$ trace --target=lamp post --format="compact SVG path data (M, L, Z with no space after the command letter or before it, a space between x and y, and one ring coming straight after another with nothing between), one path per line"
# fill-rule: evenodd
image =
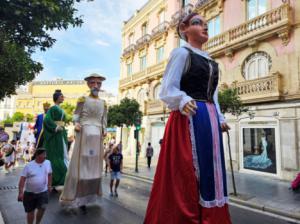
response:
M136 140L136 159L135 168L135 172L138 172L138 158L140 149L138 148L140 148L139 141L139 132L141 128L141 118L138 117L135 122L135 127L136 129L134 131L134 137Z

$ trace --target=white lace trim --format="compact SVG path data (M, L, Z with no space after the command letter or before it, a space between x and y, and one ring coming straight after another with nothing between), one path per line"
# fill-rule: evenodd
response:
M205 201L201 196L200 194L200 202L199 200L200 205L206 208L218 207L222 207L226 204L228 204L229 200L229 198L227 197L223 197L223 199L221 200Z
M195 170L195 174L198 181L199 183L200 179L200 171L198 163L198 158L196 149L196 145L194 133L193 119L192 116L189 116L189 121L190 135L192 147L192 151L193 163Z
M193 121L192 116L190 116L189 119L190 137L191 138L192 150L193 163L195 170L195 174L198 181L200 181L200 171L198 163L198 157L196 149L196 143L195 139ZM207 208L218 207L222 207L229 202L229 198L228 197L224 197L220 200L206 201L202 198L200 192L199 193L199 204L203 207Z
M94 194L93 195L83 196L85 197L76 198L75 200L71 201L60 201L60 204L63 206L61 207L68 208L74 208L78 207L92 203L95 203L97 199L98 195Z

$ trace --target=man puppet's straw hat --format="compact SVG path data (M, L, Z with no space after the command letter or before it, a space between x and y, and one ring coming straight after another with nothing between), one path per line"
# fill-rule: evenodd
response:
M87 81L91 78L98 78L102 81L106 80L106 78L98 74L94 73L90 75L89 75L83 79L86 81Z

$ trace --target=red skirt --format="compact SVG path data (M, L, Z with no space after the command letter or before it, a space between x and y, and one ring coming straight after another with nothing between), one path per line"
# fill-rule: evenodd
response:
M204 208L199 203L199 197L198 184L193 164L192 149L189 127L189 119L177 111L171 113L167 123L156 171L144 222L146 224L205 224L231 224L227 203L222 207Z

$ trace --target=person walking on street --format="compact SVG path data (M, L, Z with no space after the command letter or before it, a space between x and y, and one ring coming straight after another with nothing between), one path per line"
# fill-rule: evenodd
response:
M16 156L16 152L15 145L16 141L14 140L12 140L10 144L8 143L3 146L3 149L5 153L5 167L6 173L10 173L10 167L13 167L15 164Z
M147 146L146 151L147 163L149 169L151 165L151 159L153 155L153 146L152 148L150 141L148 144L148 148Z
M110 189L110 195L111 197L115 195L117 198L118 196L118 194L117 189L119 185L121 177L121 173L123 168L123 156L119 151L117 146L115 146L114 145L112 154L109 157L109 161L111 174ZM116 180L114 191L114 195L113 193L113 190L114 180Z
M49 160L46 160L46 149L42 148L37 148L34 155L35 158L25 166L21 174L19 182L19 188L18 201L22 201L25 211L27 214L27 223L30 224L34 223L39 224L41 221L47 205L48 203L48 194L51 190L52 172L51 164ZM25 186L25 191L23 190Z
M63 191L60 197L60 203L65 209L79 207L83 214L87 213L86 204L95 203L98 197L102 196L102 182L103 160L104 153L103 146L103 140L106 135L107 117L107 109L106 102L98 96L105 77L96 74L92 74L85 78L85 80L90 90L90 96L83 96L79 98L76 107L73 118L76 136L69 168L67 173Z
M208 26L206 20L196 12L184 12L177 26L178 35L188 43L183 46L173 50L164 74L159 95L160 99L164 102L171 111L165 130L156 171L144 222L146 224L158 223L187 224L231 224L231 220L228 207L229 200L227 191L222 132L230 129L226 122L219 108L217 87L219 79L219 73L218 64L201 48L208 39Z

